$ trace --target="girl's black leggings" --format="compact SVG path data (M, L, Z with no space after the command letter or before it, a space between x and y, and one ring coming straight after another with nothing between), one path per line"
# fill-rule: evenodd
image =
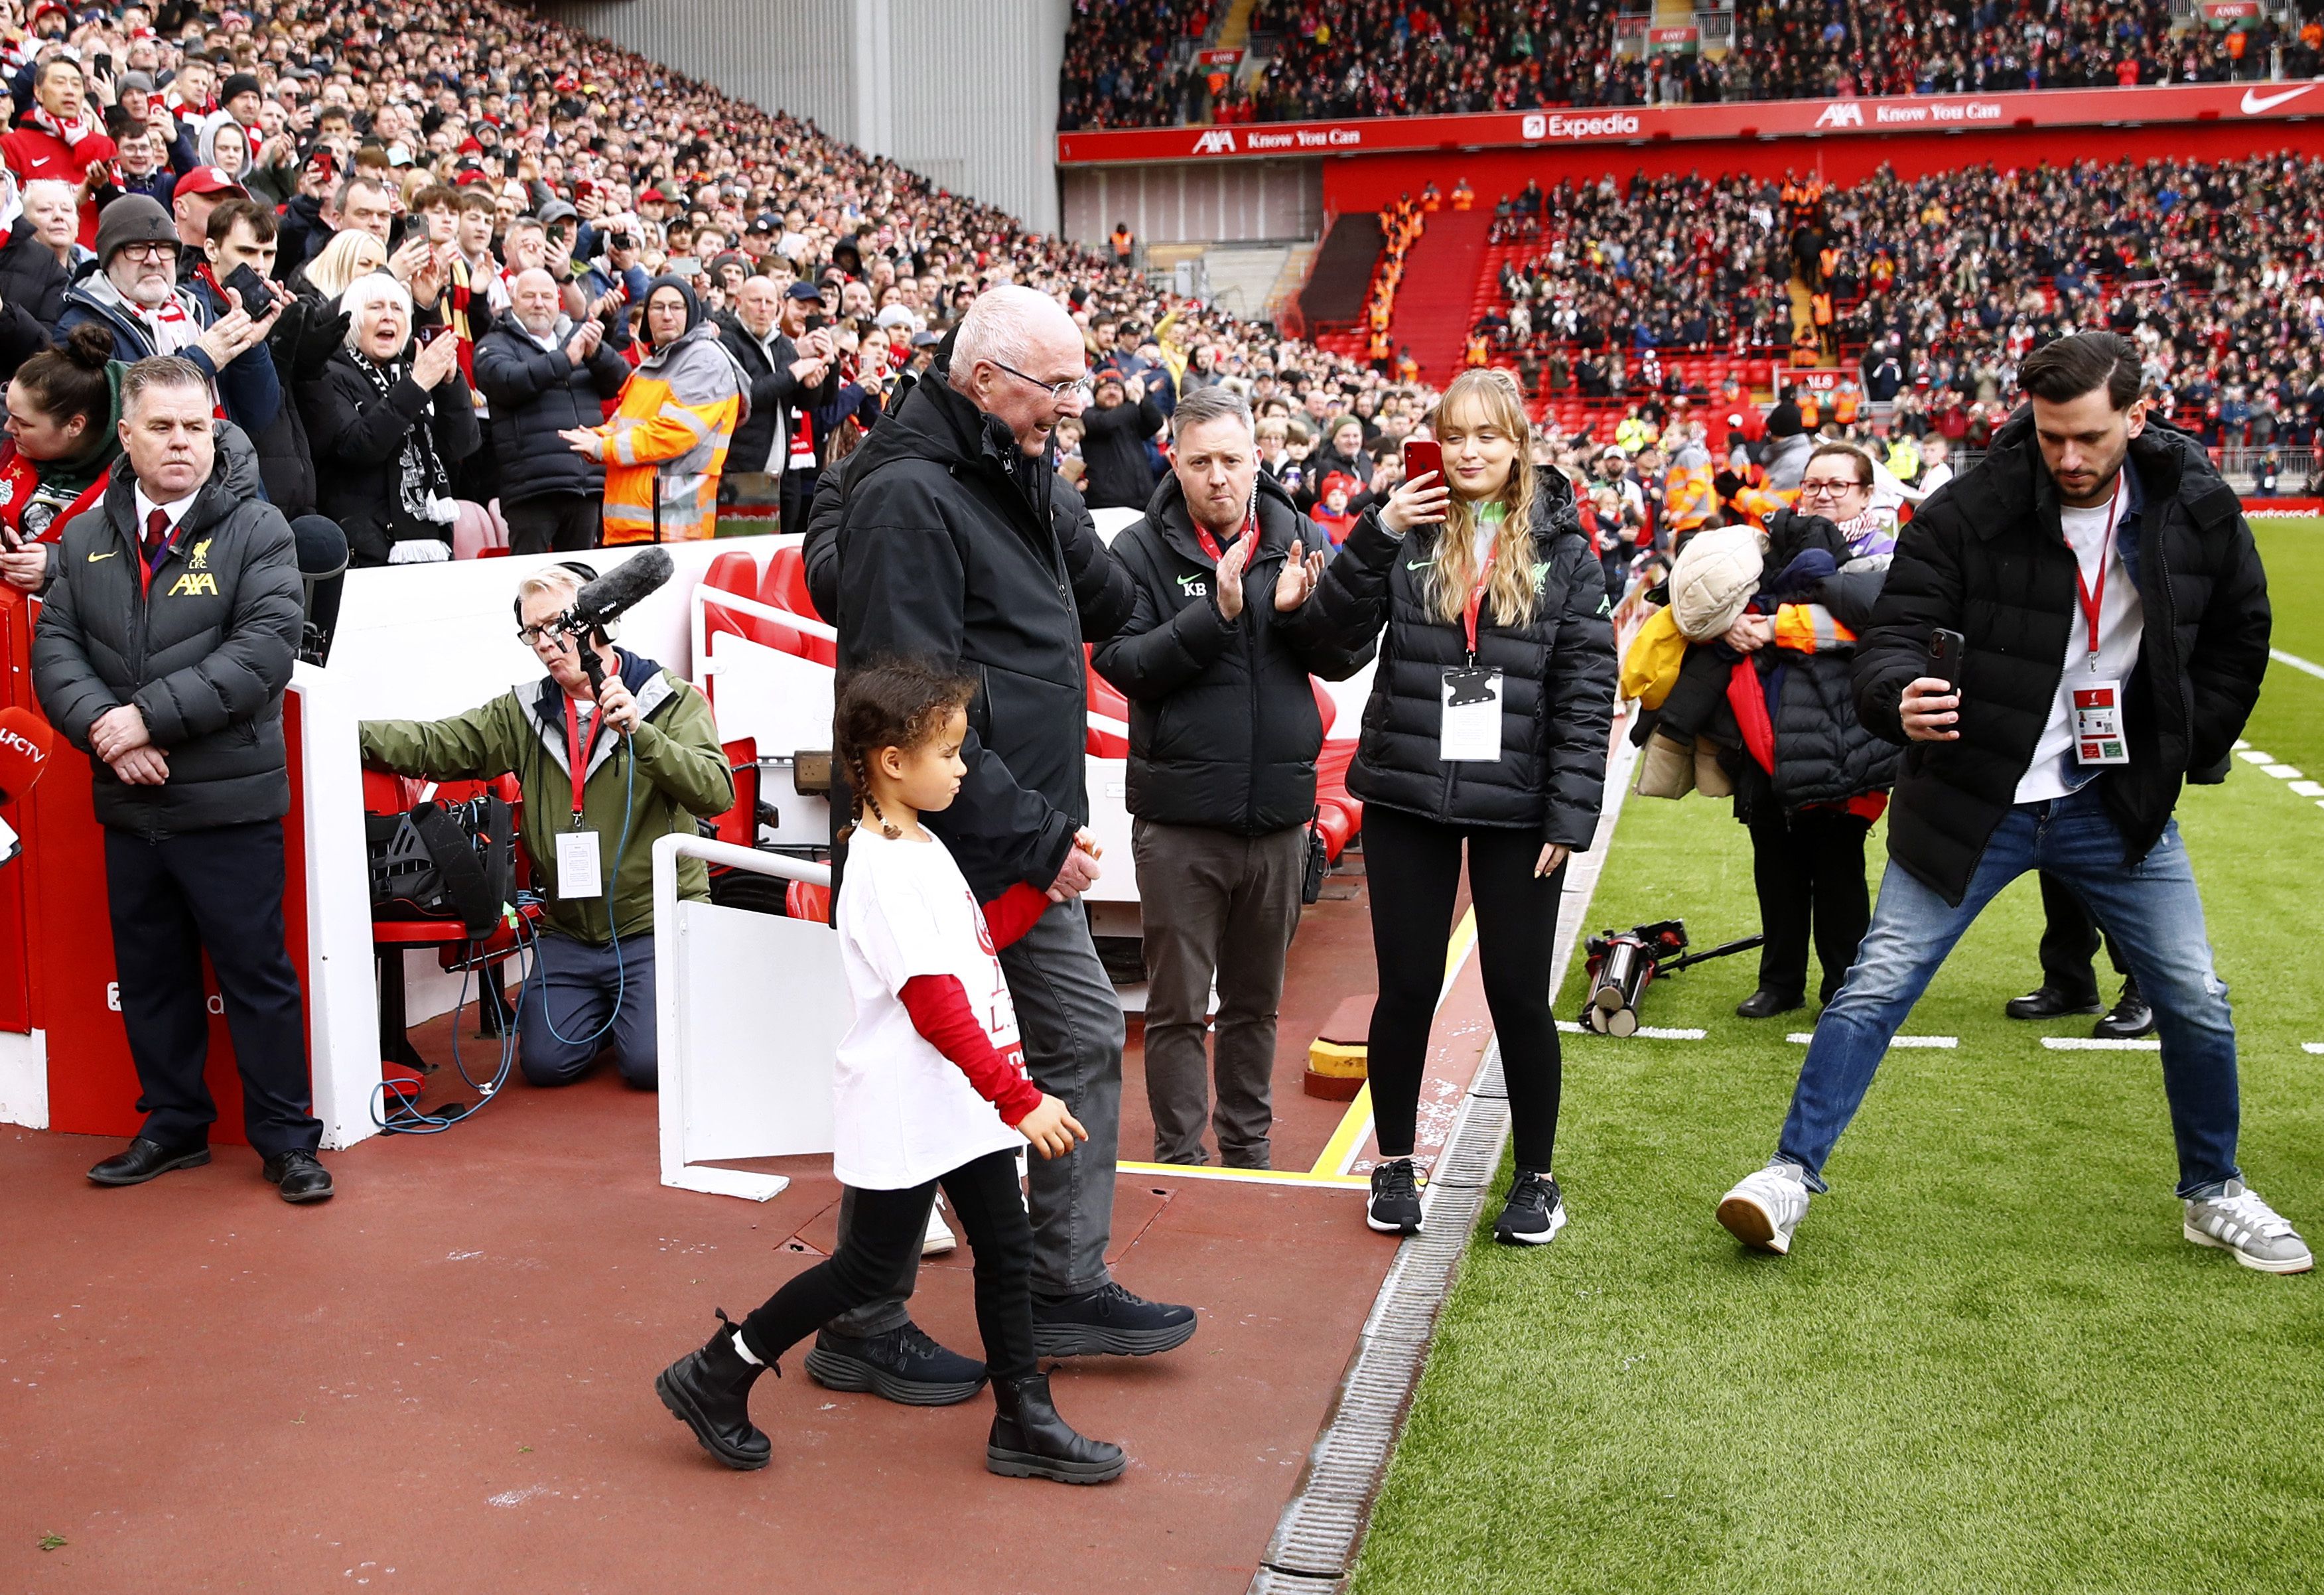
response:
M851 1228L835 1255L792 1278L742 1322L740 1332L754 1355L770 1367L783 1352L832 1319L890 1291L921 1243L935 1192L941 1184L973 1250L975 1305L989 1374L996 1383L1035 1373L1030 1290L1032 1234L1011 1152L997 1151L973 1160L927 1184L901 1190L857 1189Z
M1370 1028L1368 1066L1379 1148L1383 1158L1406 1157L1414 1149L1418 1099L1431 1026L1443 979L1464 842L1484 988L1499 1043L1511 1117L1516 1166L1539 1174L1550 1173L1562 1086L1561 1055L1548 988L1564 866L1545 878L1533 873L1544 843L1537 829L1447 825L1374 804L1363 816L1363 845L1379 989Z

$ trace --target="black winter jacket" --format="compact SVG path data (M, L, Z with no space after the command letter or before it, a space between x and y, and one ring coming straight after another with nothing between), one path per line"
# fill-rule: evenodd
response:
M1978 465L1926 499L1904 531L1869 632L1859 648L1853 682L1860 719L1885 738L1905 743L1899 706L1904 687L1924 673L1931 629L1951 628L1965 637L1958 742L1909 743L1889 820L1891 857L1952 904L1960 902L1993 831L2010 809L2057 694L2071 629L2080 625L2075 559L2061 531L2059 495L2022 409ZM2098 775L2101 798L2126 839L2126 864L2135 864L2163 835L2184 779L2218 780L2256 698L2267 664L2271 619L2263 569L2237 499L2192 438L2151 420L2128 451L2133 502L2123 521L2119 544L2144 608L2142 651L2124 697L2131 763Z
M839 387L836 365L827 368L822 382L808 387L792 376L789 367L800 358L793 341L778 330L771 341L772 355L732 316L717 316L721 341L745 374L750 414L737 429L727 457L727 469L735 473L767 472L779 423L788 436L800 410L811 411L832 401Z
M1294 540L1313 551L1328 542L1279 485L1262 475L1258 487L1259 541L1243 582L1244 606L1235 621L1222 619L1215 595L1214 563L1201 549L1177 477L1166 474L1143 518L1118 534L1111 549L1136 584L1136 606L1120 632L1094 650L1093 663L1130 701L1129 808L1133 815L1159 824L1208 826L1250 837L1307 823L1314 814L1323 726L1309 676L1344 680L1372 655L1370 640L1345 649L1321 636L1314 599L1287 615L1275 610L1274 589Z
M1091 404L1082 413L1084 434L1081 449L1086 470L1086 501L1090 508L1144 508L1156 488L1156 475L1147 445L1167 419L1150 391L1137 403L1125 402L1105 410Z
M1344 647L1380 635L1379 663L1348 786L1361 799L1450 825L1535 828L1546 843L1582 851L1592 842L1601 799L1618 670L1602 572L1579 525L1570 485L1559 471L1541 469L1533 517L1538 601L1533 618L1514 629L1500 626L1488 604L1480 617L1477 663L1505 671L1500 761L1492 765L1440 761L1443 671L1467 663L1467 642L1461 622L1442 621L1426 601L1421 572L1433 561L1439 527L1420 527L1400 539L1385 530L1377 509L1364 514L1329 567L1314 602L1323 604L1319 623Z
M150 596L141 592L134 477L120 472L100 504L74 518L62 530L59 578L48 591L31 650L34 682L45 715L75 746L88 751L90 726L104 712L123 704L135 704L170 765L161 786L128 786L92 753L95 815L102 824L148 838L283 817L290 801L281 709L303 628L302 588L290 530L281 512L231 479L223 454L152 579Z
M65 293L72 279L48 245L36 240L30 219L19 215L0 246L0 303L21 307L45 327L54 326L62 314Z
M338 522L346 534L354 568L387 565L392 543L410 538L449 542L451 527L421 521L404 511L401 492L401 455L405 434L413 425L431 425L436 452L447 473L481 447L481 431L467 383L456 370L432 391L420 388L406 373L383 396L345 349L333 355L319 377L300 384L298 392L321 484L321 512Z
M497 468L498 496L505 504L552 493L603 493L604 466L570 448L558 434L562 430L604 425L602 401L618 394L632 369L617 351L602 341L583 366L575 367L564 346L575 329L560 317L557 348L545 351L512 312L504 314L473 347L475 383L492 410L491 442Z
M969 769L952 807L925 816L983 901L1019 881L1047 889L1089 812L1085 789L1086 684L1084 638L1109 638L1130 616L1136 598L1127 572L1109 556L1074 492L1041 460L1027 460L1002 423L980 412L940 375L919 384L844 464L839 494L821 494L806 551L812 600L837 629L840 670L882 655L919 658L960 669L978 681L962 757ZM835 792L835 820L844 816L844 799Z

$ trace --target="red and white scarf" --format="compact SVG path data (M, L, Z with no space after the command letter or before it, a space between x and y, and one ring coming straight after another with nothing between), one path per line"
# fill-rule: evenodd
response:
M103 126L92 108L85 106L79 117L70 124L62 123L46 108L36 104L30 110L27 120L56 137L70 150L75 149L84 141L98 134Z

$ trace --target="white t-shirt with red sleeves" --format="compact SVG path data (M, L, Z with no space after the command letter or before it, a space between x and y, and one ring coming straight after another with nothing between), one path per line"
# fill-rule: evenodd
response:
M1026 1141L972 1085L966 1074L920 1034L899 995L908 981L919 976L954 976L995 1049L1007 1054L1020 1043L1014 1010L982 909L948 850L935 837L890 840L865 824L850 839L844 890L839 894L836 926L855 1019L838 1049L835 1087L835 1175L844 1184L865 1189L902 1189L924 1184L991 1152L1021 1148Z

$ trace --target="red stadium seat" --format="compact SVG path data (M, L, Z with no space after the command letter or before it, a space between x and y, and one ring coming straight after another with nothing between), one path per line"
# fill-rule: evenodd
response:
M830 888L793 880L786 890L786 917L822 923L829 923L831 906Z
M713 559L703 578L703 586L755 599L760 590L760 577L756 558L748 551L737 549L721 553ZM762 632L762 623L756 619L712 603L705 609L705 643L723 632L772 645Z
M756 597L764 605L810 619L815 618L811 603L807 599L803 561L797 548L777 549L761 579ZM826 666L835 666L835 643L830 639L805 635L772 621L761 619L757 622L765 631L768 645Z
M1086 669L1087 705L1091 714L1120 722L1126 726L1130 716L1128 699L1093 668ZM1111 759L1127 759L1130 751L1127 734L1093 724L1088 725L1085 740L1086 751L1090 756ZM1093 650L1085 644L1085 657Z

